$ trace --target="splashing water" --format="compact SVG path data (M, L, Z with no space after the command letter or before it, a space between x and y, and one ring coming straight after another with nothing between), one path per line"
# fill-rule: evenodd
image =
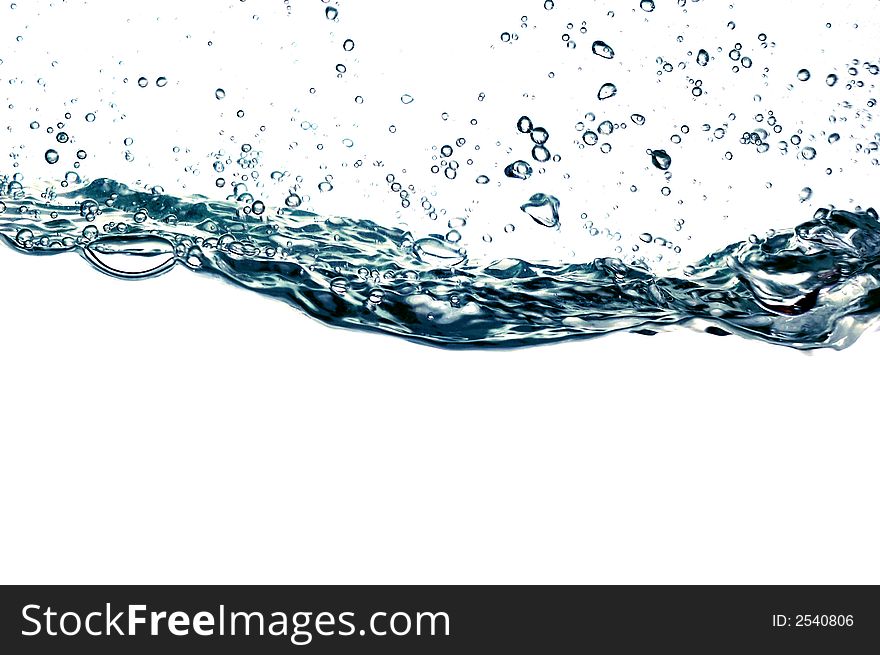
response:
M874 190L864 181L876 167L879 135L871 132L878 63L865 58L869 28L880 9L845 27L835 46L803 66L798 42L776 45L769 24L751 36L741 32L749 17L721 17L704 3L678 1L678 7L634 1L630 12L586 10L577 3L520 2L490 39L475 24L468 27L488 66L518 74L516 83L490 85L484 72L453 84L462 97L441 97L426 78L398 74L386 93L370 81L386 76L380 35L358 27L364 7L316 2L274 6L300 42L284 42L309 73L301 95L275 104L268 89L252 85L252 102L231 73L202 81L142 61L143 74L108 73L99 82L124 89L102 99L103 87L35 96L24 77L25 45L0 64L0 76L16 66L7 91L9 127L3 141L12 168L0 174L0 235L9 247L28 254L75 252L104 274L131 280L154 277L177 267L212 275L286 302L329 324L383 332L448 347L525 345L627 330L650 334L682 324L718 335L735 334L798 348L846 347L880 318L880 218L851 199ZM139 93L197 97L172 132L137 130L168 109L169 98L139 103ZM235 146L197 145L203 105L217 113L205 137ZM805 97L827 106L828 129L799 109ZM253 19L247 30L269 42L275 34L255 11L242 2ZM39 90L63 86L50 66ZM837 50L862 47L858 58L830 59ZM24 10L12 8L4 24L15 26ZM848 210L833 207L832 192L850 205ZM315 63L329 53L331 65L319 71ZM834 31L823 17L816 33ZM163 152L163 139L184 142ZM469 85L485 90L463 97ZM371 102L380 110L360 113Z

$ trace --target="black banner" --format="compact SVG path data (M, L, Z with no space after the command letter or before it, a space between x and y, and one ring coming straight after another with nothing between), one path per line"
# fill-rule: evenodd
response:
M227 653L537 653L588 652L599 647L605 652L709 653L741 648L745 652L826 652L843 653L876 652L880 639L880 600L876 587L632 586L595 587L327 586L212 586L190 587L144 586L27 586L2 588L0 653L31 653Z

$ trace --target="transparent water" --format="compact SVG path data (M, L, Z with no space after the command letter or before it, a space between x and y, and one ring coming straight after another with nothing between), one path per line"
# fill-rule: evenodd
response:
M144 8L95 0L13 4L3 9L0 83L7 97L2 110L4 162L0 167L0 235L10 247L27 254L77 253L101 272L131 281L153 277L176 267L216 276L284 301L329 324L386 332L443 346L515 346L629 330L650 334L675 326L688 326L719 335L734 334L800 348L848 346L880 317L880 221L871 204L878 167L876 30L880 13L877 2L780 4L772 12L703 0L647 3L513 2L478 8L458 0L442 4L229 1L213 14L163 1Z

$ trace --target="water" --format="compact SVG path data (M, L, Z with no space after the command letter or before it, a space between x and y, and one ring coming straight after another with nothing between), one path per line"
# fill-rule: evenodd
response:
M874 122L878 67L868 35L880 12L821 6L796 26L736 9L717 13L707 2L639 3L607 10L572 2L522 2L485 9L487 22L457 23L455 1L432 17L459 26L461 55L475 66L450 66L457 79L407 73L427 66L418 30L391 43L362 5L315 2L237 3L228 11L238 39L225 45L223 29L173 36L164 57L126 51L126 27L117 32L121 71L100 69L93 83L53 74L55 67L106 60L93 53L65 47L65 32L43 38L45 61L28 49L30 24L51 30L18 7L5 10L4 29L27 34L0 63L9 128L0 142L10 156L0 169L0 235L8 246L25 254L77 253L99 272L129 280L147 279L177 268L220 278L285 302L328 324L388 333L445 347L518 346L625 331L652 334L679 326L805 349L848 346L880 317L880 220L870 205L880 137ZM288 52L268 74L296 82L295 90L229 71L207 75L203 63L184 71L177 55L188 47L215 53L226 68L239 67L242 38L258 53ZM45 3L39 11L71 20L97 10L128 16L129 7ZM131 18L132 30L150 30L156 16L178 23L174 2ZM413 56L394 59L392 49L405 41Z

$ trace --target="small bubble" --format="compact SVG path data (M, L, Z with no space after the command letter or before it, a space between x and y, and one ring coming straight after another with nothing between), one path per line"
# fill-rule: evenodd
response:
M643 115L639 114L632 114L630 118L633 123L637 125L644 125L645 123L645 118Z
M654 0L641 0L640 5L642 10L649 13L654 11L655 7Z
M95 114L90 112L85 115L85 120L88 122L94 122L96 118Z
M838 81L838 77L837 75L832 73L827 76L825 82L826 80L826 84L830 87L834 86L837 82Z
M167 78L163 77L158 77L155 83L157 87L163 88L162 87L166 86L167 82Z
M293 208L299 207L302 203L301 197L296 193L291 193L284 202L288 207Z
M333 184L326 180L319 183L318 188L320 192L329 192L333 190Z
M221 100L225 97L226 93L224 89L218 87L215 91L215 98L219 100Z
M504 172L507 177L524 180L529 178L532 174L533 170L530 164L522 160L518 160L510 164L505 168Z
M236 116L240 118L243 118L245 114L244 110L241 110L241 109L236 112Z
M609 60L614 58L614 52L612 48L606 42L599 40L595 40L592 45L592 52L597 55L601 57Z
M552 0L545 0L544 5L545 10L552 10L554 7L554 1Z
M407 105L413 102L414 98L409 94L403 94L400 99L403 104Z
M484 175L481 175L476 178L476 183L482 185L487 184L490 180L488 176Z
M59 159L59 155L57 151L53 149L48 149L45 153L45 159L49 164L53 164L57 163Z
M588 130L583 133L582 138L585 144L589 146L595 146L598 142L598 135L594 131Z
M617 88L614 84L609 82L602 85L599 90L597 96L599 100L604 100L612 97L617 94Z
M338 15L338 9L333 6L328 6L325 10L325 15L328 20L335 20Z
M697 55L697 60L698 65L705 67L709 62L709 53L704 49L700 49Z
M798 71L797 75L797 79L801 81L805 81L809 80L811 76L809 70L805 69L802 69Z
M528 133L532 131L533 126L532 122L530 118L526 116L521 116L517 122L517 128L519 132L524 133Z
M802 149L801 153L802 157L806 160L813 160L816 155L816 150L812 147L809 146Z
M534 127L531 132L531 136L533 143L541 145L547 142L549 138L549 132L545 128L541 127Z
M813 191L810 187L804 187L799 193L799 200L802 204L807 201L812 197Z
M670 168L672 161L671 156L664 150L651 150L649 153L651 157L652 164L660 170L666 171Z
M611 134L614 130L614 126L609 120L604 120L599 124L597 129L599 134L607 136Z
M516 228L513 224L506 224L504 227L504 232L509 234L514 232Z
M543 145L535 145L532 149L532 156L534 160L543 163L549 161L551 157L549 150Z
M354 41L351 39L346 39L343 44L343 49L348 52L352 51L354 49L355 45Z
M64 143L68 142L69 138L69 135L65 132L59 132L56 136L56 140L60 143Z
M77 158L81 160L83 160L87 158L87 152L84 150L78 150L76 154Z
M34 121L30 123L30 128L34 130L39 129L40 125L39 122L35 121Z

